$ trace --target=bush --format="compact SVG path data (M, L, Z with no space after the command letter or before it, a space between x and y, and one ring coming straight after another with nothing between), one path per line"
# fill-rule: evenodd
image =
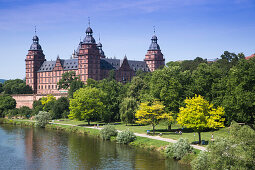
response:
M208 158L208 153L207 151L203 151L201 152L200 152L196 158L191 162L192 169L197 170L202 170L209 169L208 162L209 161Z
M36 122L37 120L36 125L40 127L44 127L48 124L51 119L51 117L49 113L44 111L40 111L35 117Z
M168 146L165 151L167 157L169 157L177 159L182 159L182 158L186 153L190 153L194 152L194 151L193 147L191 147L188 141L188 139L185 139L181 138L177 141L178 142Z
M183 164L190 165L192 161L196 158L197 155L194 153L189 153L185 154L179 162L179 163Z
M119 133L118 134L116 139L118 143L127 144L134 141L136 138L136 137L133 132L132 132L128 130L125 130Z
M111 136L117 136L117 131L114 126L109 125L105 125L101 131L100 132L101 137L105 140L110 140Z

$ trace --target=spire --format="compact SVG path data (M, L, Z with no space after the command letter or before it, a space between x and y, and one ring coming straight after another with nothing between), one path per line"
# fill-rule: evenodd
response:
M153 26L153 30L154 34L151 39L152 40L151 44L149 48L149 50L160 50L160 48L158 44L157 43L158 38L157 37L155 33L156 31L155 30L155 26Z
M105 55L103 50L102 49L102 45L100 41L100 33L99 35L99 44L98 42L97 46L99 50L100 56L101 58L105 58Z
M36 34L37 34L36 27L35 25L35 35L34 35L32 39L33 41L32 45L30 46L30 50L42 50L40 44L39 43L39 39L37 35Z
M88 24L90 28L90 17L88 17Z
M83 41L83 43L90 44L95 44L96 43L94 38L93 37L93 31L90 26L90 19L89 17L88 25L89 25L87 29L86 30L86 36Z

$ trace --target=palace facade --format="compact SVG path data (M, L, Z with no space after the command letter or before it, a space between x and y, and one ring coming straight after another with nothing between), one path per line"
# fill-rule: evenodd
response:
M83 41L80 42L76 51L75 51L70 59L62 59L58 56L55 61L47 61L43 52L42 48L39 43L39 39L36 35L32 38L33 42L29 49L25 60L26 64L26 84L32 87L35 94L57 94L62 92L59 90L57 84L62 77L62 74L69 71L73 71L79 76L81 81L85 83L88 78L91 78L95 80L100 80L106 78L108 75L110 70L114 70L116 80L124 83L131 80L134 75L135 77L136 71L141 70L147 72L151 72L157 69L161 66L165 66L165 60L161 52L160 47L157 42L157 36L153 35L149 48L145 56L144 61L128 60L126 56L122 59L111 59L106 57L102 48L102 45L99 41L98 45L93 37L93 31L89 26L86 30L86 35Z

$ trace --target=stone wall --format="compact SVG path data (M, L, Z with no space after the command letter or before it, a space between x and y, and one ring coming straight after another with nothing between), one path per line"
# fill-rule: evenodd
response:
M38 94L15 94L11 96L16 100L16 108L19 108L23 106L28 106L26 107L32 108L33 106L33 101L38 100L43 97L45 97L48 95ZM57 99L61 97L67 97L67 94L65 93L63 94L51 94Z

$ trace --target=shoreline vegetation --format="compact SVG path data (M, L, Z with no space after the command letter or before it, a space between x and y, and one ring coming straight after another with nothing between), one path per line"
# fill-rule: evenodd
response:
M100 129L102 129L102 126L99 126L99 128L93 128L93 126L85 126L84 124L79 126L74 124L79 122L72 121L73 124L62 124L64 121L58 121L56 122L61 122L61 123L61 124L54 124L56 120L52 122L51 122L45 126L45 129L49 129L56 130L64 131L68 133L75 133L79 135L92 135L90 136L100 137ZM167 146L174 144L169 142L148 138L146 137L136 136L136 140L128 144L129 146L142 148L151 151L155 151L159 153L167 159L167 155L165 154L165 150ZM0 124L8 124L25 127L25 126L30 127L36 127L36 121L29 120L25 119L26 120L18 119L12 119L0 118ZM190 165L190 162L184 162L180 160L179 162L183 164ZM111 137L110 141L115 142L116 142L116 137ZM196 149L194 149L196 154L200 154L200 150Z

